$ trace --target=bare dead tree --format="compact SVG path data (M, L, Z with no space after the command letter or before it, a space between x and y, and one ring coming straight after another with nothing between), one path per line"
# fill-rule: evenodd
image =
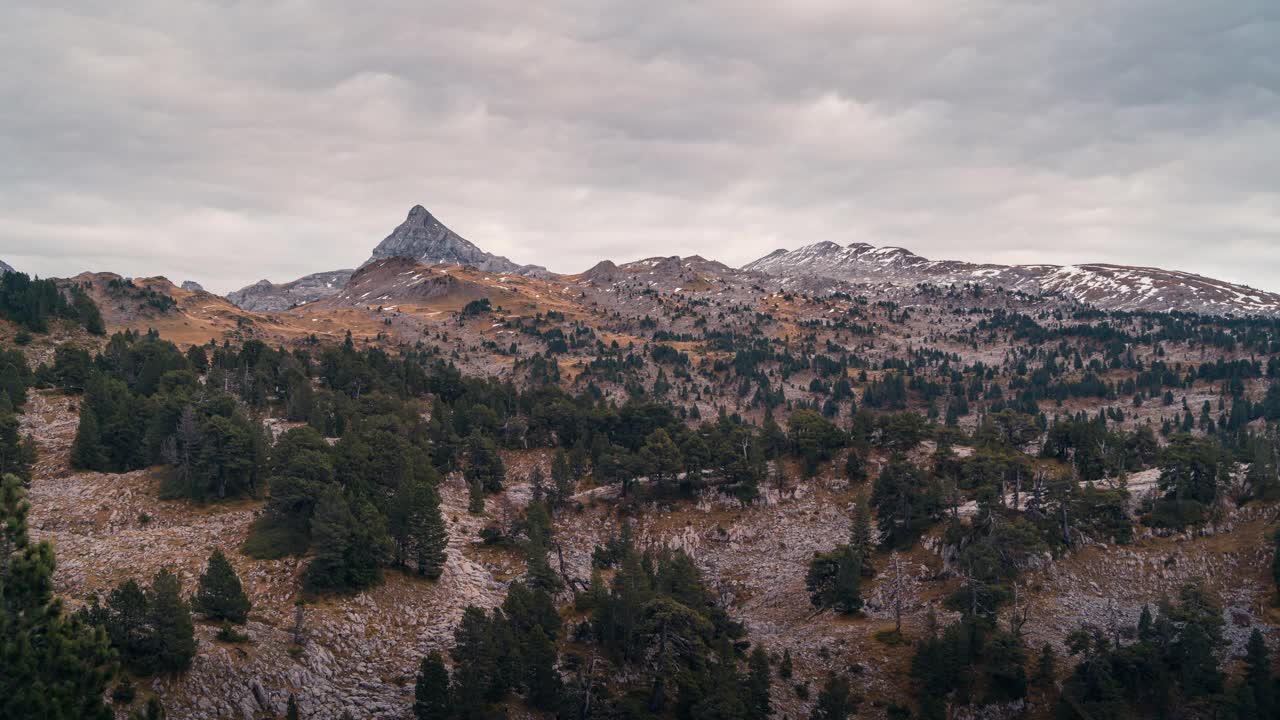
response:
M295 603L294 622L292 630L293 640L295 644L300 646L306 644L305 627L304 623L305 617L304 603L300 600Z
M574 591L580 591L585 592L589 587L588 583L571 575L568 571L563 554L563 546L557 540L552 540L551 544L557 556L560 574L569 588Z
M895 577L894 592L895 633L901 636L903 600L903 592L899 554L895 551L893 554L893 564Z
M1030 616L1030 604L1022 601L1019 584L1015 582L1014 589L1013 606L1010 615L1010 631L1015 635L1020 635L1023 627L1029 620Z

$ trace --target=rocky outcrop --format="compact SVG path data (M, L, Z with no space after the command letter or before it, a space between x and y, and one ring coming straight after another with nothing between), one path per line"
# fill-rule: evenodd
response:
M184 280L181 285L181 289L191 292L207 292L200 283L192 280Z
M519 265L506 258L485 252L444 225L421 205L415 205L409 212L406 220L402 223L374 249L370 261L396 257L412 259L421 264L432 265L438 264L471 266L486 272L518 274L539 277L549 277L554 276L545 267L531 265Z
M253 312L273 312L316 301L336 294L344 288L354 272L350 269L340 270L311 274L285 284L275 284L265 279L228 294L226 298L241 309Z
M0 275L11 272L15 272L14 268L3 261L0 261Z

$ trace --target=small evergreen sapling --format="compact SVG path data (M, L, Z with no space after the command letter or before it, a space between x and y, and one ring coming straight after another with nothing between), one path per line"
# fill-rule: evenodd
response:
M252 604L244 592L240 581L234 569L220 549L215 549L209 558L205 572L201 575L196 593L192 601L193 610L212 620L224 620L236 623L244 623Z

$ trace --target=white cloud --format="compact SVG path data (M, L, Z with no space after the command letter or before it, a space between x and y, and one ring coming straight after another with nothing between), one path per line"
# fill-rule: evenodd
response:
M630 2L470 3L209 2L124 0L90 10L19 1L0 11L0 36L8 67L0 87L0 257L25 270L66 276L88 268L196 279L223 292L265 276L277 280L359 263L415 202L490 252L572 273L605 258L698 253L739 265L773 249L821 240L903 245L927 256L983 260L1159 264L1280 289L1280 106L1280 12L1270 0L1172 4L1159 0L927 3L806 0L771 7L728 2L635 4Z

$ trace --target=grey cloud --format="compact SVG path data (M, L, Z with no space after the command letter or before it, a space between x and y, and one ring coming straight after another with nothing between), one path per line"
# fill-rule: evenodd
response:
M460 233L492 252L568 273L601 259L698 253L738 265L776 248L824 240L904 245L926 256L979 260L1159 264L1280 290L1280 26L1280 7L1269 0L1233 0L1213 4L1156 0L918 3L805 0L778 4L589 2L281 3L124 0L94 9L54 3L12 2L0 7L0 38L9 68L0 83L0 257L23 269L62 276L91 268L193 279L222 292L264 277L280 280L359 263L413 203L422 203Z

